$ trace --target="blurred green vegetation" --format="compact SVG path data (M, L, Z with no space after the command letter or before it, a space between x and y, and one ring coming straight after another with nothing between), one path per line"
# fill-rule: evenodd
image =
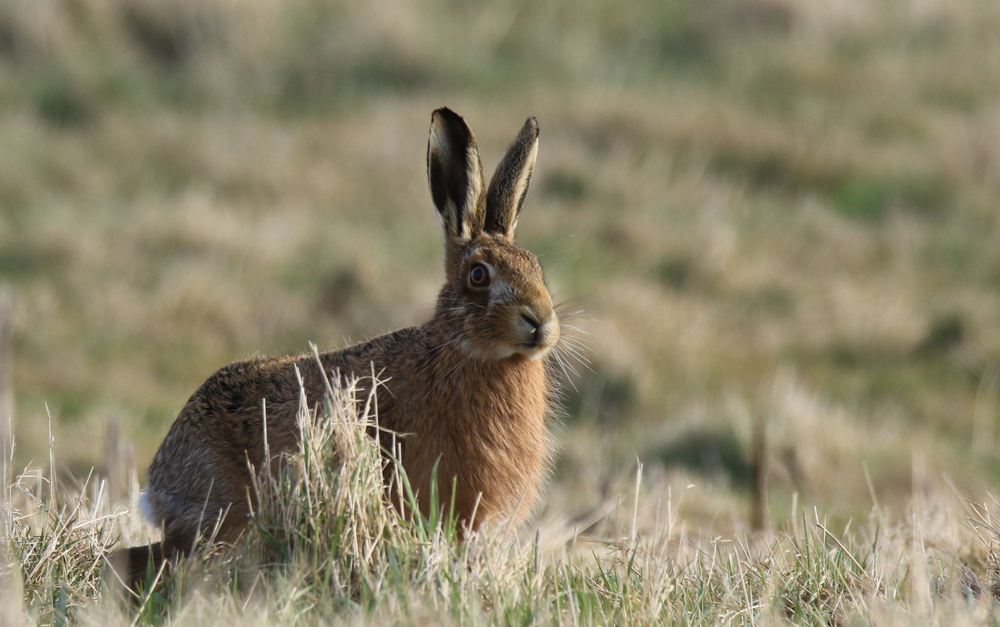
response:
M251 354L302 351L310 340L327 349L427 318L441 277L439 239L424 182L423 155L429 111L445 104L465 114L476 131L488 171L526 116L537 115L543 129L539 164L519 232L520 243L540 254L557 300L566 300L591 364L567 388L562 469L582 467L595 456L621 461L636 452L668 471L714 476L696 463L701 440L718 439L728 461L749 456L748 420L765 420L774 434L774 461L777 500L807 484L809 498L862 509L871 505L861 463L877 459L876 489L892 492L918 452L974 489L995 480L996 388L986 385L1000 364L1000 9L988 2L795 3L783 0L471 2L447 0L361 4L330 0L174 0L15 0L0 4L0 281L14 295L14 419L23 456L41 458L47 439L44 402L52 409L63 458L95 463L108 417L121 416L143 466L186 398L215 368ZM598 498L594 484L558 483L552 490L579 491L579 508ZM591 464L610 477L621 470L608 461Z

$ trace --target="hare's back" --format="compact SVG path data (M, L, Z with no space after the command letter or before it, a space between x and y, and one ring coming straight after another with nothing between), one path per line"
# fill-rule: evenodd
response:
M156 454L149 469L144 511L154 524L193 526L210 524L218 511L231 505L239 507L245 500L245 488L251 482L247 462L259 467L264 455L264 422L266 416L269 448L272 455L289 450L297 441L295 418L299 397L299 387L294 367L295 363L308 363L300 356L279 358L256 358L231 364L214 373L190 398L178 416Z
M310 405L319 402L327 388L326 377L338 374L344 382L356 377L364 380L358 384L359 397L364 398L374 376L391 380L390 385L397 386L407 379L404 364L413 364L413 355L426 355L426 332L418 328L406 328L336 351L320 354L323 373L314 355L296 355L278 358L254 358L228 365L210 376L190 398L167 434L149 469L144 511L154 524L163 524L168 535L180 537L211 526L219 511L229 510L226 521L245 520L247 492L251 479L248 463L258 469L265 458L264 435L266 425L268 451L273 459L297 447L299 432L296 417L301 397L300 375ZM391 396L379 402L386 418L392 418L394 405Z

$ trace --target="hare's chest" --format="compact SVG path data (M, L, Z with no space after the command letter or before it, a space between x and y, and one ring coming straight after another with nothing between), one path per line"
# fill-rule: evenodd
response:
M526 361L504 371L486 372L480 368L438 380L423 382L423 403L415 403L405 408L397 406L400 432L404 432L402 461L412 486L421 493L421 508L427 510L431 505L425 497L432 492L431 483L436 478L440 504L454 503L460 519L477 527L485 521L513 518L520 520L530 513L537 498L548 455L548 439L545 426L546 390L539 364ZM397 393L396 399L414 397Z
M440 477L456 486L455 499L460 511L475 509L478 523L490 520L513 517L520 519L530 513L537 498L548 454L548 440L544 423L544 402L530 405L491 406L488 411L472 404L462 416L456 416L454 428L448 437L439 439L442 445L439 454Z

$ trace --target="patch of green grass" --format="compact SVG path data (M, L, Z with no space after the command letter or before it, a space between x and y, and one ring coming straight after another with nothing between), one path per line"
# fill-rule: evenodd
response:
M815 354L800 354L791 359L810 382L819 382L827 389L831 398L841 402L855 402L871 408L891 406L902 409L909 421L963 438L968 430L972 398L978 386L978 378L949 352L954 346L953 329L944 329L929 335L933 348L907 350L875 346L861 346L838 342Z
M788 114L792 112L797 101L803 90L801 85L792 71L787 68L779 67L765 68L751 82L748 89L748 97L761 111Z
M52 280L57 283L64 283L64 275L71 262L71 256L70 251L60 243L41 243L34 245L24 242L15 241L6 247L0 249L0 277L11 281Z
M886 214L889 198L889 192L883 182L876 179L865 179L851 179L839 187L834 193L834 199L835 205L839 212L850 218L868 222L877 222L882 220Z
M776 286L767 286L739 296L738 302L749 315L773 318L787 316L795 312L796 302L795 295L790 290Z
M673 257L662 260L656 267L656 276L659 281L667 287L675 290L679 290L688 286L693 279L693 274L692 261L686 257Z
M123 3L121 11L121 21L123 29L135 45L150 59L165 69L177 69L190 59L199 36L197 22L191 18L196 14L192 11L186 12L163 10L156 11L152 3L133 2Z
M540 183L540 190L543 195L549 196L568 203L574 203L583 200L588 194L588 184L582 173L569 171L558 170L548 173Z
M934 177L914 176L880 178L860 177L851 177L833 190L832 196L836 209L845 216L865 222L878 222L884 219L888 211L893 207L927 218L940 218L953 204L951 187L943 181Z
M96 107L84 94L72 76L66 73L44 72L35 79L34 105L39 116L47 122L55 126L64 128L81 127L93 121L96 115Z
M26 280L41 272L44 265L43 256L38 250L16 246L0 251L0 274L5 280L10 281Z
M654 49L661 63L680 66L703 66L713 64L717 59L713 40L705 29L682 13L678 11L664 17L656 30L654 40Z
M759 146L734 143L719 145L713 152L709 161L709 169L723 177L732 178L744 183L754 190L789 193L793 194L811 191L822 191L835 187L844 176L844 166L831 163L814 162L802 154L788 150L785 146Z
M599 365L595 365L591 370L585 369L577 382L563 390L565 397L565 411L570 421L596 422L600 424L613 424L629 414L637 401L637 392L634 382L627 376L606 371Z
M753 479L751 462L747 458L735 434L729 431L692 430L682 434L645 454L648 460L655 460L668 468L680 467L700 473L705 476L722 475L729 482L740 489L748 489Z

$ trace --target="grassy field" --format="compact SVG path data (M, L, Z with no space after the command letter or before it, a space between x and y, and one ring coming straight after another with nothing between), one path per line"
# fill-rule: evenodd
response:
M631 485L615 485L607 507L585 524L550 516L540 521L532 537L499 525L460 543L446 503L429 518L402 516L383 499L383 467L378 447L365 431L374 416L357 414L353 389L337 390L324 415L299 412L305 440L280 476L264 476L252 486L259 500L248 537L236 549L203 552L169 573L151 571L153 587L131 600L102 563L107 549L121 540L130 545L146 541L158 533L131 515L136 495L134 477L129 501L115 507L104 482L86 480L74 496L58 498L44 473L7 476L5 556L10 565L0 570L0 618L5 624L166 625L465 624L472 625L809 624L995 625L1000 503L964 501L923 484L906 521L893 521L878 505L864 522L835 533L817 511L794 508L778 532L742 532L728 538L687 526L681 516L686 495L655 479L646 483L640 466Z
M218 367L255 353L303 351L310 340L324 350L428 318L442 277L440 241L424 173L426 134L431 110L444 104L465 115L475 129L488 171L528 115L541 123L540 152L518 242L539 254L556 300L574 299L590 364L567 384L566 418L554 431L561 448L544 506L517 544L501 539L473 560L468 580L441 585L443 570L403 584L375 568L393 590L414 590L413 607L400 608L402 595L374 596L371 609L319 604L325 620L417 621L442 614L457 623L610 622L636 616L692 622L778 620L789 581L820 599L852 598L844 612L887 624L994 620L989 593L996 562L992 533L973 530L999 476L996 390L1000 387L1000 8L984 0L443 1L383 2L371 6L333 0L14 0L0 4L0 403L17 439L6 476L60 478L52 492L4 500L77 521L90 557L121 528L130 541L149 531L124 514L102 533L98 522L127 505L133 467L139 478L185 398ZM101 605L74 583L61 594L58 580L93 581L93 572L49 564L22 578L36 620L58 623L59 594ZM224 611L197 595L169 611L179 624L187 612L269 620L239 609L251 595L240 587ZM767 520L755 537L749 530L755 460L768 468ZM275 577L261 606L295 619L297 579ZM473 559L432 542L434 569ZM957 602L966 571L979 587L973 603ZM489 585L523 591L491 605ZM625 565L642 545L639 587ZM765 433L765 455L754 458L754 433ZM7 551L23 551L7 519ZM586 547L579 535L614 541ZM89 506L63 508L88 493Z

